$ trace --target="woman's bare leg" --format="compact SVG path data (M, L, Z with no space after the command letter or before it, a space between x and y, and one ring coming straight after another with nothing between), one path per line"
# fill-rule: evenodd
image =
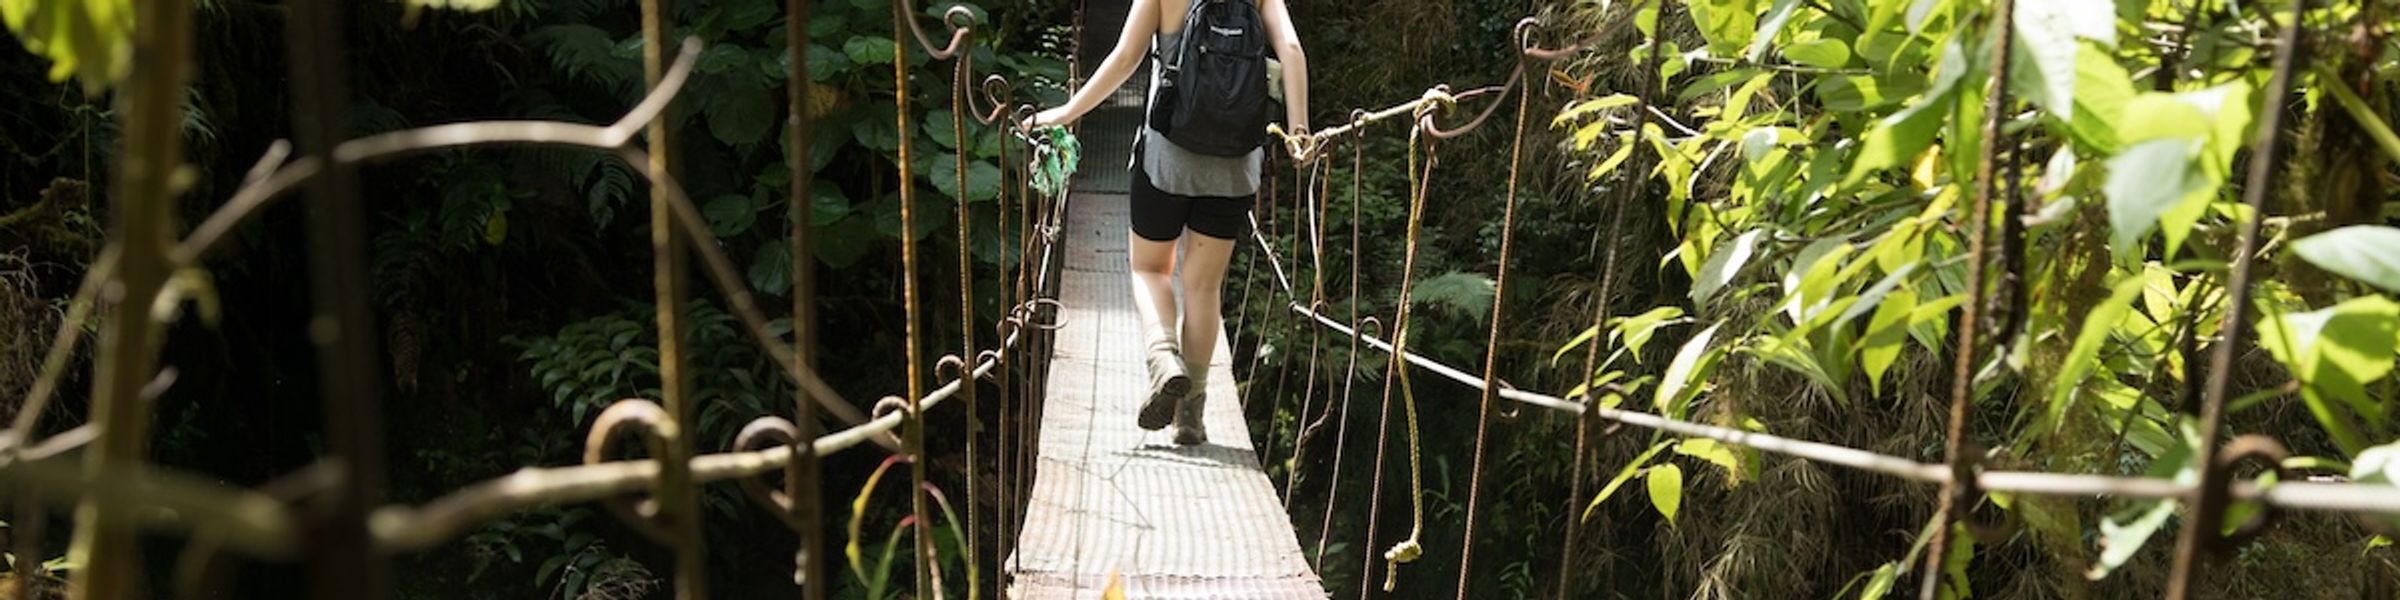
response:
M1150 375L1148 395L1137 414L1137 423L1142 429L1155 430L1163 428L1172 422L1175 407L1192 386L1181 354L1177 326L1179 315L1173 290L1176 241L1150 241L1128 230L1128 257L1134 304L1143 325L1146 364Z
M1207 437L1201 423L1209 367L1221 335L1222 317L1222 289L1231 253L1235 244L1233 240L1213 237L1187 230L1180 274L1183 291L1181 330L1186 371L1193 381L1193 393L1186 398L1175 419L1177 443L1188 445L1204 442Z

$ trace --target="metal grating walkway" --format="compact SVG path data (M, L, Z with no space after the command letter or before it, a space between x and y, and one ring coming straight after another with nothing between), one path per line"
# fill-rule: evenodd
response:
M1097 598L1110 572L1119 572L1127 598L1325 598L1327 594L1305 563L1289 519L1261 468L1240 411L1226 346L1220 343L1207 384L1209 444L1187 447L1173 446L1170 431L1145 432L1134 425L1146 384L1138 316L1133 307L1126 261L1127 197L1112 193L1078 193L1072 200L1064 233L1063 329L1057 332L1040 432L1036 478L1016 553L1009 562L1011 597L1032 600ZM1085 173L1123 169L1124 151L1087 154ZM1085 135L1118 129L1096 118Z

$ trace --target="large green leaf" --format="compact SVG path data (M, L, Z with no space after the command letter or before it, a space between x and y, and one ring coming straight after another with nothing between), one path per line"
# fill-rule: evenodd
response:
M1729 56L1740 52L1756 33L1757 15L1756 0L1690 0L1686 6L1695 24L1709 43L1709 51L1721 56Z
M1931 89L1908 107L1879 121L1867 132L1858 155L1844 181L1844 185L1856 184L1876 171L1904 164L1930 146L1934 135L1951 112L1955 89L1968 70L1967 50L1954 40L1945 46Z
M1690 296L1695 305L1704 305L1716 291L1732 281L1755 253L1757 245L1767 230L1755 229L1735 237L1729 244L1717 248L1702 266L1698 278L1693 282Z
M2021 0L2014 4L2014 29L2016 36L2012 48L2011 87L2020 87L2019 92L2064 121L2072 119L2078 74L2079 38L2092 40L2104 46L2113 46L2115 14L2107 3L2088 0Z
M729 194L713 198L703 205L703 215L709 224L712 233L721 238L738 235L749 230L756 223L756 211L750 198L736 194Z
M2161 215L2189 200L2201 200L2191 194L2204 187L2193 162L2201 147L2201 141L2192 139L2171 138L2154 140L2131 146L2108 160L2109 177L2103 187L2108 197L2112 244L2120 254L2133 252L2140 240L2157 226Z
M1691 396L1695 395L1713 369L1723 351L1710 347L1711 340L1719 327L1724 324L1720 321L1697 333L1681 347L1663 375L1654 399L1655 404L1662 412L1674 418L1683 414Z
M2395 293L2400 293L2400 228L2376 225L2352 225L2312 235L2292 243L2293 252L2319 268Z
M2069 352L2061 362L2051 384L2049 399L2049 425L2054 428L2063 425L2064 416L2074 400L2076 391L2099 363L2099 352L2119 325L2131 314L2133 300L2140 295L2147 281L2141 276L2129 276L2119 281L2108 298L2090 309L2084 317Z
M1654 444L1620 470L1588 503L1579 519L1588 521L1599 506L1608 499L1626 483L1636 476L1644 472L1643 467L1660 452L1669 448L1672 442L1662 441Z
M1785 26L1793 17L1796 9L1800 4L1798 0L1777 0L1768 12L1765 20L1759 24L1758 30L1751 41L1744 59L1750 62L1757 62Z
M2259 344L2288 368L2303 385L2303 399L2346 451L2357 452L2365 447L2365 438L2351 428L2348 420L2332 410L2326 400L2338 400L2372 426L2384 422L2385 408L2365 387L2388 376L2393 369L2395 351L2400 344L2400 305L2380 296L2363 296L2317 311L2286 314L2259 322Z
M974 161L967 164L967 187L965 196L968 201L987 201L999 197L1001 172L998 167L988 162ZM935 188L943 194L955 199L961 196L957 187L956 156L944 153L930 161L930 168L920 175L931 179Z
M1496 288L1493 279L1480 273L1460 272L1450 272L1417 283L1411 293L1412 304L1428 305L1447 313L1479 322L1487 316L1492 305Z
M53 81L64 81L70 77L79 77L87 94L94 94L118 82L128 73L133 53L132 35L136 24L135 12L131 0L0 0L0 21L26 49L53 62L47 76Z
M1886 295L1878 304L1860 344L1860 366L1870 380L1871 390L1880 395L1880 382L1898 356L1907 338L1909 316L1916 307L1916 295L1913 291L1902 289Z
M737 89L720 90L703 100L703 113L707 120L709 130L714 137L729 145L746 145L758 143L780 128L773 121L775 112L773 96L766 89Z
M747 273L748 280L754 289L763 294L780 295L789 290L791 285L792 266L790 247L787 239L778 237L763 243L753 254Z
M1827 69L1837 69L1847 65L1851 56L1850 46L1838 39L1822 38L1788 45L1782 51L1787 59L1800 64Z
M1651 468L1645 477L1649 497L1654 507L1667 519L1670 524L1674 524L1681 504L1683 489L1683 479L1680 467L1672 463L1662 463Z
M862 64L878 64L889 65L894 61L897 51L897 44L892 39L876 36L859 36L848 39L843 46L843 52L851 62Z

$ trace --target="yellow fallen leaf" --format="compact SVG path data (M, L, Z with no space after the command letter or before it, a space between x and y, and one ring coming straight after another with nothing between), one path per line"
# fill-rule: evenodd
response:
M1124 592L1119 572L1115 567L1111 567L1108 573L1106 582L1101 595L1102 600L1125 600L1126 596Z

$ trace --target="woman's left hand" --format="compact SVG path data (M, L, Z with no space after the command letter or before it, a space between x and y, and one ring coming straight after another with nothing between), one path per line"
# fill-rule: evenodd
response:
M1042 110L1020 125L1025 129L1029 130L1040 127L1054 125L1066 125L1071 119L1064 106Z

